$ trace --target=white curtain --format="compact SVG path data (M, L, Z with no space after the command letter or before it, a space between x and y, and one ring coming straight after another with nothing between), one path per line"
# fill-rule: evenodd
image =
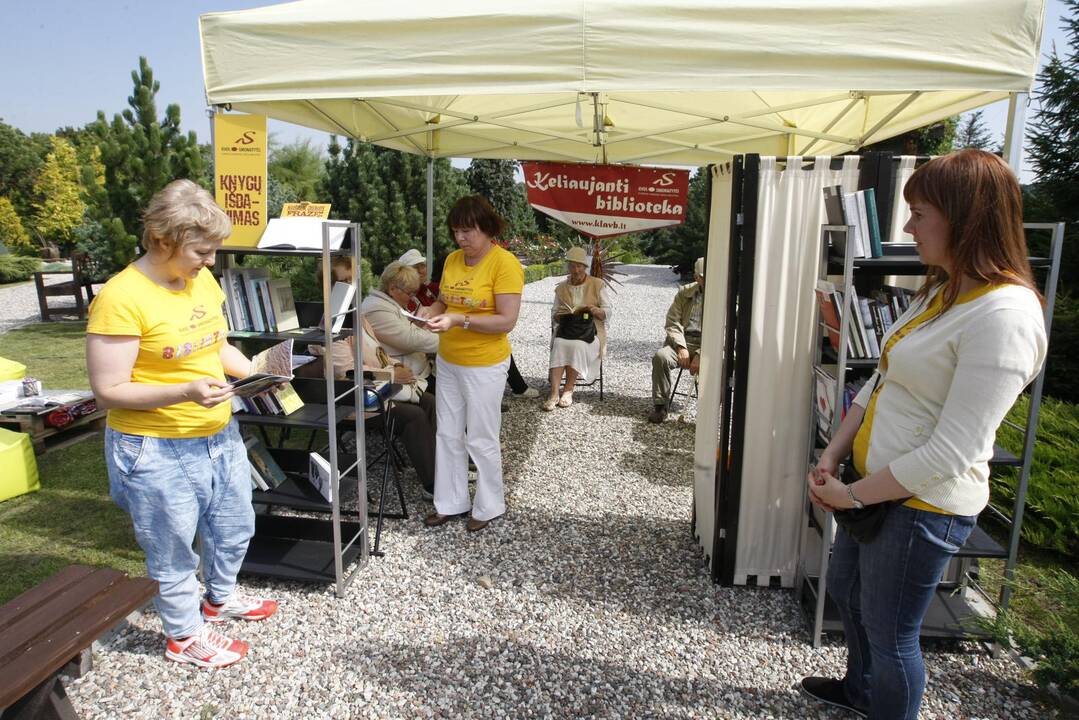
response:
M818 275L821 235L820 226L825 222L822 188L836 184L856 189L858 156L847 156L841 171L831 171L829 157L815 157L812 168L805 168L800 157L787 158L785 169L779 171L775 158L762 158L759 184L753 302L749 357L735 360L749 362L743 467L734 583L745 584L747 574L763 579L778 576L785 587L794 586L799 530L802 524L804 479L806 474L811 413L810 379L815 310L814 288Z
M730 163L710 167L712 184L708 243L706 253L706 304L703 317L702 348L694 459L694 506L695 534L702 548L711 561L715 523L715 478L721 406L721 378L725 376L723 369L723 353L726 330L731 212L733 177Z
M892 207L892 220L889 241L895 243L913 243L912 236L904 232L903 227L909 218L909 207L903 196L903 190L907 182L914 171L916 158L912 156L900 156L895 185L895 194Z

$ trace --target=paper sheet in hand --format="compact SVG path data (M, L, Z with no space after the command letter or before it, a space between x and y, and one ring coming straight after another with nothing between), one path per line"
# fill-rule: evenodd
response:
M252 373L246 377L233 382L232 386L236 395L242 397L250 397L271 389L284 382L288 382L293 378L292 367L292 360L293 340L286 340L252 357Z
M419 316L409 312L403 308L399 308L402 315L411 320L414 320L427 325L428 320Z

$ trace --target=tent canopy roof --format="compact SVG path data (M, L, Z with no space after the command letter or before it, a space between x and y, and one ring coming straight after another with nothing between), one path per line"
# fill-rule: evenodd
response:
M428 156L705 164L736 153L791 154L845 152L1028 89L1035 74L1045 0L788 0L778 3L773 0L555 0L534 4L467 0L415 0L399 3L306 0L244 11L207 14L200 18L205 88L209 102Z

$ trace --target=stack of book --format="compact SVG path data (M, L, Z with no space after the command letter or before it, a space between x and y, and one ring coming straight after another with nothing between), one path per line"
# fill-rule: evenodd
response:
M815 416L817 420L818 435L825 444L831 439L831 426L835 411L837 384L835 365L814 366L815 378ZM845 383L840 414L840 422L844 418L854 399L866 380L862 378L849 381Z
M258 438L252 436L245 439L245 445L247 449L251 473L252 488L267 491L275 489L285 481L286 475L267 449Z
M851 304L858 310L853 319L847 341L847 356L852 359L874 359L880 357L883 337L900 316L907 310L913 293L908 289L885 285L868 297L860 297L852 290ZM840 347L840 328L843 311L847 307L842 294L831 281L819 280L815 291L820 309L820 315L832 347L838 354Z
M290 283L287 279L275 279L270 277L267 268L229 268L224 271L220 280L225 297L226 316L230 330L275 333L299 328L299 324Z
M846 250L846 243L852 243L852 255L856 258L875 258L884 256L883 246L874 190L871 188L850 193L844 192L841 185L823 188L825 211L828 225L850 226L854 229L848 238L844 233L829 232L829 239L832 252L843 258Z
M232 411L263 415L272 414L288 415L305 405L289 382L293 376L292 372L295 362L292 355L293 341L288 340L271 347L253 356L251 360L251 375L232 382L235 393L232 400Z

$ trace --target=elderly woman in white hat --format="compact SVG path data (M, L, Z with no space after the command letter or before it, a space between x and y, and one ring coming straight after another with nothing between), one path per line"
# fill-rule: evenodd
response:
M566 254L568 277L555 288L552 315L553 333L549 365L550 395L541 404L542 410L549 411L557 407L567 408L573 403L573 389L578 379L587 380L598 375L600 362L606 348L606 325L611 311L607 288L600 278L588 276L586 250L573 246ZM560 388L564 375L566 384Z
M425 257L417 249L411 248L399 258L398 263L415 269L419 278L419 284L406 306L407 311L414 313L421 306L431 306L438 298L438 283L428 282L429 276L428 269Z

